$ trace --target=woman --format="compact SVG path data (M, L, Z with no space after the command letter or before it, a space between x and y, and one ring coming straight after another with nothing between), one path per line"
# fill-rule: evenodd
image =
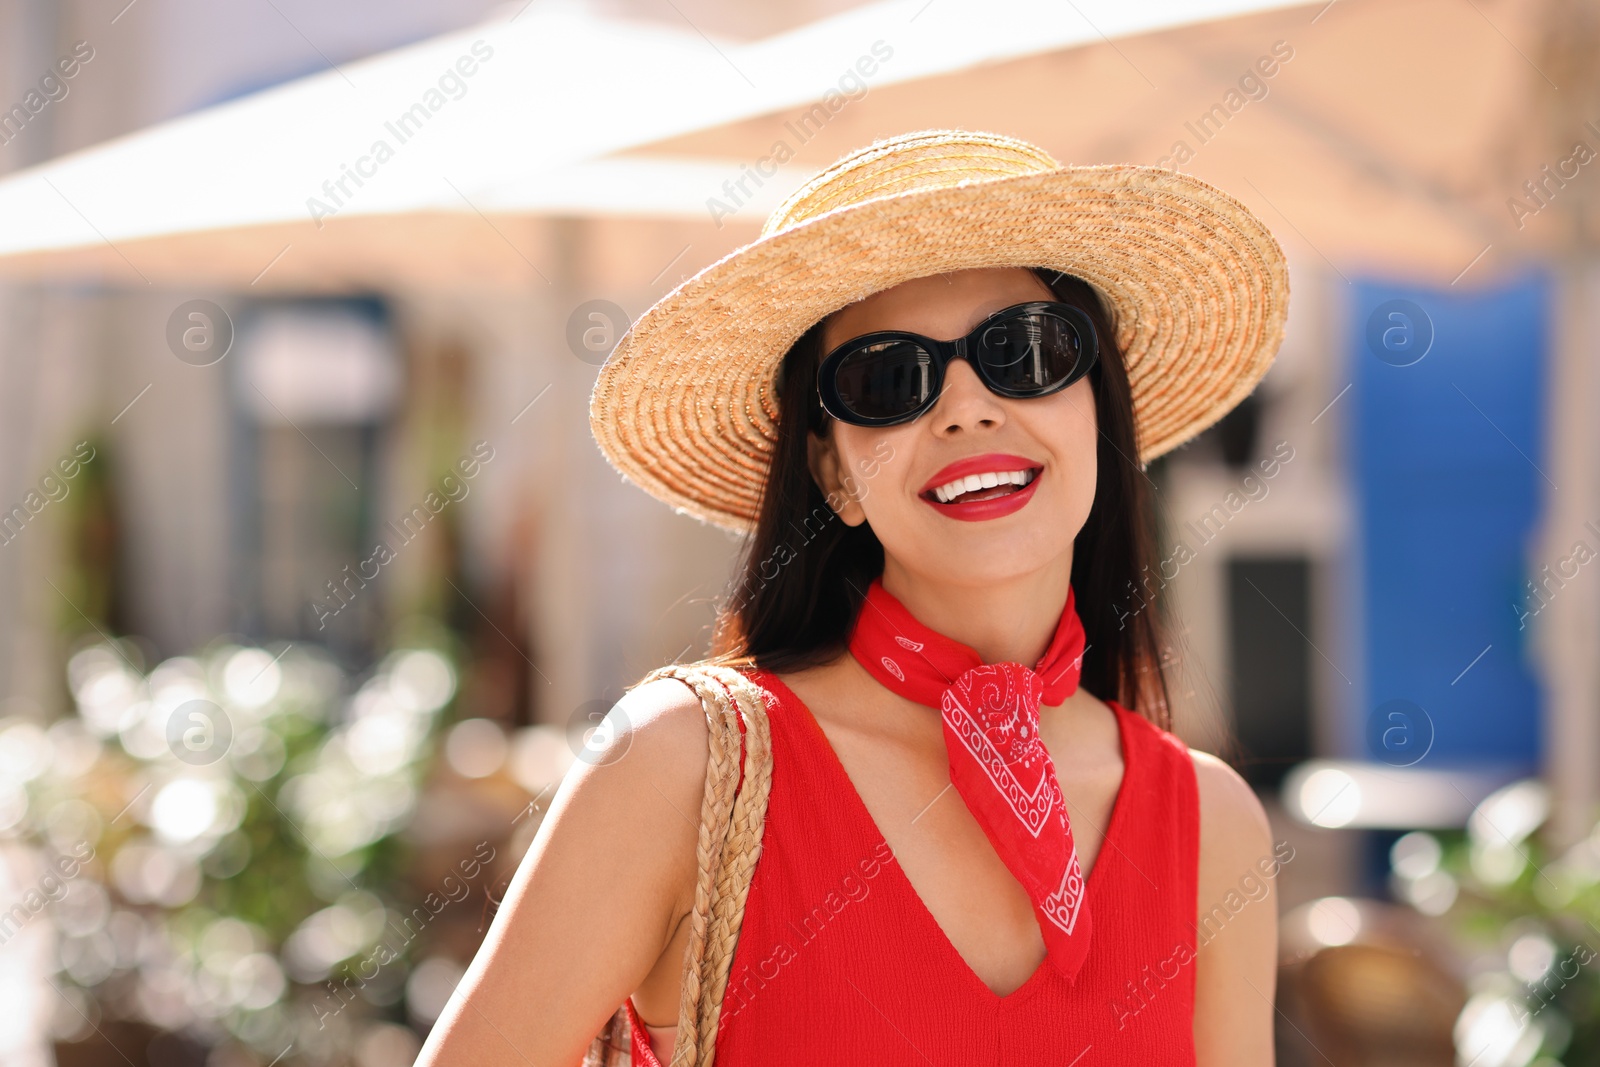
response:
M752 535L713 649L766 691L773 743L772 795L717 1031L718 1064L1271 1064L1276 902L1238 893L1277 869L1267 819L1253 793L1229 767L1170 735L1158 620L1140 574L1150 561L1144 463L1215 422L1260 380L1281 341L1288 279L1279 246L1241 204L1193 178L1145 167L1061 167L1034 145L994 135L934 130L881 142L847 157L793 194L755 241L677 288L637 322L600 375L590 413L601 448L626 475L681 511ZM580 763L562 784L479 953L429 1039L420 1063L574 1065L619 1003L626 1007L635 1064L670 1060L696 874L696 832L709 744L701 702L684 686L667 678L634 688L614 709L616 758Z

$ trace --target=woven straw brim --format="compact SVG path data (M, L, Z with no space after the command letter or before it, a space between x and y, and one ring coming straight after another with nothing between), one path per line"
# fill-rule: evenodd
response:
M1038 266L1075 274L1095 286L1109 303L1132 391L1140 464L1169 451L1216 422L1255 388L1281 346L1290 285L1283 251L1263 223L1235 198L1194 177L1158 168L1123 164L1077 167L913 191L841 207L744 246L683 283L639 317L600 372L590 402L591 429L604 455L625 477L681 512L739 533L754 529L776 436L775 370L786 352L811 325L849 303L913 278L972 268Z

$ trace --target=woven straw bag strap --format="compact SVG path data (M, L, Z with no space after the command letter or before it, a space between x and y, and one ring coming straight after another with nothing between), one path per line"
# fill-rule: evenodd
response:
M697 841L698 876L690 922L690 940L684 967L676 1041L669 1067L709 1067L713 1063L720 1012L754 868L759 857L771 779L772 755L765 692L733 668L709 664L670 665L651 672L640 684L669 676L684 682L700 697L709 727L710 752ZM741 713L745 724L743 740L743 782L740 786Z

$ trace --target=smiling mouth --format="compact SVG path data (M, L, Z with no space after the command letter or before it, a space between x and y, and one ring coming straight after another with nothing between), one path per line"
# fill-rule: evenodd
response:
M922 494L923 499L936 504L967 504L996 499L1020 492L1035 481L1042 471L1042 467L1032 467L1011 474L1021 473L1020 480L1000 471L990 475L974 475L964 480L968 488L958 490L955 483L934 488ZM993 485L982 485L982 481L993 481ZM974 487L973 482L981 483Z

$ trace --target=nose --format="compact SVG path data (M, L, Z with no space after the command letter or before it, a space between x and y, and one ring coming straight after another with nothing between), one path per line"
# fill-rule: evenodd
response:
M949 361L945 368L940 398L928 414L936 433L947 435L967 429L982 427L993 428L1002 425L1005 419L1005 413L999 397L986 387L967 359L956 358Z

